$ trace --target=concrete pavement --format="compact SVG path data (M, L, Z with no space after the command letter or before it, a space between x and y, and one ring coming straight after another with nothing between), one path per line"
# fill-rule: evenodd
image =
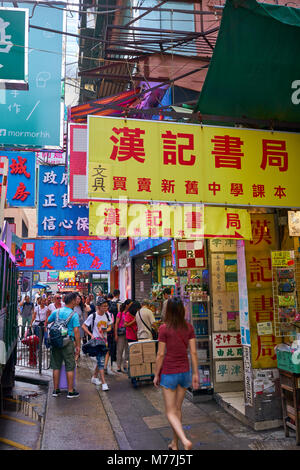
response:
M76 387L80 393L80 398L67 399L65 393L58 397L52 397L52 380L49 386L44 429L41 445L41 450L148 450L165 451L172 438L172 432L165 416L161 390L154 388L151 383L141 384L135 390L125 373L106 377L110 390L104 393L101 388L91 384L90 379L95 366L95 359L83 356L77 371L77 382ZM183 424L187 434L194 444L194 450L298 450L293 434L287 439L282 428L266 431L255 431L227 413L213 400L197 404L192 403L186 399L183 405Z

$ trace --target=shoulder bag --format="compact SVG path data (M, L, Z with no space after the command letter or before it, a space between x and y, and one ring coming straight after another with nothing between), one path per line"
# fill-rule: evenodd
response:
M142 322L151 333L152 335L153 340L157 340L158 339L158 335L157 331L153 328L151 327L150 329L149 327L143 320L141 316L140 312L139 310L138 314Z
M120 336L124 336L126 333L126 327L122 326L124 327L118 327L117 331L117 335ZM123 316L123 311L121 317L120 321L122 320Z

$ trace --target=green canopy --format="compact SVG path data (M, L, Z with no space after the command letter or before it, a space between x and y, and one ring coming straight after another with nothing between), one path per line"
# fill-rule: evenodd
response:
M293 123L300 123L300 9L274 5L258 3L254 0L227 0L224 11L215 49L202 91L195 110L205 115L224 116L236 118L246 118L262 120L272 120Z

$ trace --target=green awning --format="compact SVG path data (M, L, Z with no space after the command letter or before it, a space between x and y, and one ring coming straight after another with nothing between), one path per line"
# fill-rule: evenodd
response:
M274 5L258 3L254 0L227 0L224 10L220 29L215 49L201 94L195 110L205 115L224 116L296 123L300 123L300 9Z

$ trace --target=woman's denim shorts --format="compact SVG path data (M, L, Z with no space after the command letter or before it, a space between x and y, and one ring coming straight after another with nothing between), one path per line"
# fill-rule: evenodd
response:
M187 388L191 386L191 375L190 371L187 372L171 374L162 374L161 377L160 381L160 385L168 389L175 390L179 384L182 388Z
M98 354L96 357L97 363L97 367L98 365L99 370L103 370L104 368L105 362L105 358L106 354Z

